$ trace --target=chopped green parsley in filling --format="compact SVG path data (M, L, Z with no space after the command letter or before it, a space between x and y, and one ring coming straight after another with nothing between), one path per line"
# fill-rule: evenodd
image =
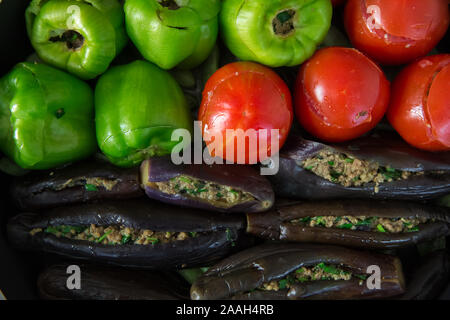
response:
M85 177L81 177L79 178L69 179L62 184L58 186L52 186L52 190L56 191L60 191L69 188L80 186L84 186L87 191L98 191L98 188L103 188L110 191L116 186L119 181L116 179L110 179L97 177L93 178Z
M219 185L215 183L201 180L186 176L181 175L164 182L155 182L154 185L162 192L168 194L178 194L208 202L220 207L228 208L237 204L255 200L255 198L249 193L227 186Z
M415 173L382 166L375 162L357 159L331 150L323 150L313 157L308 158L301 163L302 167L325 179L334 183L340 184L346 187L357 187L369 183L375 183L375 192L379 191L379 184L398 180L407 179L412 175L417 175L424 174L421 172Z
M284 289L288 289L293 285L297 283L301 283L313 281L328 280L342 280L347 281L357 277L361 281L366 279L368 275L360 275L354 274L340 267L323 263L320 263L314 266L301 267L288 275L284 278L270 281L262 285L258 290L276 291Z
M31 236L41 232L50 233L58 237L62 237L77 240L82 240L105 244L117 245L118 244L135 244L144 245L162 243L167 243L173 241L181 241L190 238L194 238L199 234L196 232L167 232L155 231L144 229L137 229L121 226L107 226L109 227L97 226L93 224L89 226L70 226L66 225L54 226L50 226L44 229L36 228L30 231Z
M415 232L419 231L419 225L434 221L434 219L420 218L387 218L360 216L318 216L314 217L305 217L298 219L291 220L290 222L295 225L310 227L315 227L336 228L363 231L379 232L396 233Z

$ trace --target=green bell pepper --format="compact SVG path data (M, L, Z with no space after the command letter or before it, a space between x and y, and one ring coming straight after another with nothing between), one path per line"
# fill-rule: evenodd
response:
M185 97L179 85L167 71L162 70L153 64L145 61L136 61L126 65L113 67L100 77L95 92L96 128L98 145L102 151L113 164L124 167L130 167L138 165L146 158L154 156L167 155L178 142L171 141L172 132L176 129L181 128L188 129L191 133L193 125Z
M11 72L0 79L0 150L22 168L27 169L47 169L90 156L97 148L95 136L94 117L94 97L92 89L85 83L72 75L43 64L19 63L13 68Z
M184 69L191 69L202 63L210 54L215 44L218 32L218 14L220 10L220 0L127 0L124 7L125 11L126 27L129 36L144 58L156 64L163 69L171 69L177 66Z
M299 65L312 56L317 47L326 36L331 24L332 12L332 6L329 0L224 0L222 10L220 14L220 24L222 39L233 54L242 60L249 60L258 62L272 67L291 66Z
M118 0L32 0L26 11L26 22L28 34L32 44L39 57L46 63L68 71L83 79L92 79L106 71L112 61L127 43L127 37L124 25L124 15L122 6Z

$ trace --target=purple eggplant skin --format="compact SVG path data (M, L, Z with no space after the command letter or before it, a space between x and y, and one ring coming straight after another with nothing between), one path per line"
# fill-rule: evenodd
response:
M227 258L212 267L191 286L191 300L231 299L281 299L285 300L308 299L362 299L383 298L398 295L404 293L404 282L402 268L400 260L394 256L377 254L340 247L309 244L276 244L265 244L242 251ZM282 279L287 275L304 266L314 266L322 262L338 265L358 274L365 274L369 265L379 265L381 272L381 289L372 290L358 279L351 279L347 281L329 281L321 280L294 284L291 288L278 290L278 292L254 290L263 284L272 280Z
M67 272L68 264L60 264L50 266L40 273L37 283L39 298L47 300L185 300L189 299L189 285L174 274L165 272L134 270L112 267L107 267L99 265L85 264L78 265L81 273L81 288L75 290L67 288L67 280L69 276Z
M270 182L256 170L250 166L225 164L208 165L204 164L198 165L176 165L171 162L170 158L164 157L148 159L141 164L141 178L142 184L148 197L171 204L175 204L183 206L217 211L222 212L259 212L267 210L271 208L275 199L274 193ZM215 205L209 202L197 200L180 194L167 194L162 192L153 186L153 183L167 181L180 175L188 176L197 179L231 187L250 193L256 200L250 201L233 206L229 208L223 208Z
M411 280L407 286L406 292L397 298L401 300L429 300L437 298L443 291L450 278L450 262L449 257L445 251L436 251L424 258L424 260L415 271Z
M396 135L385 133L379 133L342 144L336 145L329 145L304 139L297 135L290 136L280 153L279 171L276 175L268 176L278 197L297 199L310 199L363 198L409 200L425 200L439 197L450 193L450 152L434 153L417 150L407 144ZM302 161L315 155L325 148L330 148L362 160L374 161L383 166L387 166L399 170L425 173L421 175L413 175L407 179L383 183L379 185L379 191L375 192L375 183L370 183L357 187L347 187L327 180L301 167Z
M56 208L43 214L29 213L23 213L10 219L7 225L7 235L11 244L19 249L50 253L73 259L86 260L106 264L135 268L151 269L160 268L174 268L203 266L216 261L239 248L241 235L245 237L243 217L215 214L205 211L182 208L167 205L146 199L141 200L108 202ZM145 245L127 244L110 245L61 237L57 237L51 233L41 232L31 236L30 231L35 228L40 228L44 230L49 226L67 225L74 226L88 226L92 224L99 226L120 225L137 229L147 229L155 231L188 232L198 232L197 236L181 241Z
M92 160L78 163L59 169L33 172L22 177L15 179L11 187L11 195L14 202L19 209L23 211L32 211L63 206L67 205L111 199L124 199L137 198L145 195L140 186L139 175L139 171L137 168L127 169L119 168L107 163ZM110 190L101 186L96 187L86 186L86 179L106 179L115 182ZM82 181L81 185L63 187L72 181Z
M450 208L438 207L405 201L387 200L357 200L304 201L292 205L280 206L267 212L257 214L253 213L247 214L247 233L266 239L299 242L319 243L369 249L388 249L405 247L450 234ZM387 233L334 228L299 226L289 222L293 220L306 217L327 216L358 216L392 218L417 218L422 217L436 220L419 226L419 231L403 233Z

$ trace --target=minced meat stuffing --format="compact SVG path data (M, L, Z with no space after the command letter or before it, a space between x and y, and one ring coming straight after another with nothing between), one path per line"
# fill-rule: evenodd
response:
M288 275L284 278L270 281L265 283L258 289L261 290L268 290L277 291L281 289L289 289L292 284L312 281L327 280L343 280L348 281L354 276L362 280L363 280L368 276L364 275L353 275L352 273L341 268L333 265L328 265L324 263L320 263L314 266L302 267L296 270Z
M255 200L255 198L250 194L228 186L218 185L218 184L185 176L178 176L168 181L162 182L154 182L161 192L169 194L178 194L210 202L222 207L230 207L237 204Z
M372 161L360 160L346 155L342 153L338 153L331 150L323 150L313 157L308 158L301 163L302 167L325 179L342 185L346 187L359 186L369 183L375 183L375 192L379 191L378 185L385 182L390 182L407 178L412 175L417 175L422 173L414 173L381 166L377 163Z
M69 188L79 186L85 186L86 190L91 191L96 191L97 188L100 187L110 191L118 184L118 180L114 179L110 179L97 177L92 178L86 177L83 177L74 179L69 179L61 185L51 188L55 191L60 191Z
M109 226L105 227L92 224L89 226L70 226L66 225L56 226L50 226L44 229L40 228L36 228L30 231L31 236L41 232L50 233L55 235L57 237L63 237L76 240L83 240L95 242L103 244L110 244L114 245L119 244L137 244L144 245L161 243L165 243L173 241L180 241L195 237L197 236L197 232L167 232L155 231L144 229L135 229L123 226Z
M366 231L395 233L414 232L419 231L419 225L434 220L430 220L425 218L386 218L378 217L356 216L317 216L315 217L307 217L291 220L291 223L298 225L312 227L317 227L336 228Z

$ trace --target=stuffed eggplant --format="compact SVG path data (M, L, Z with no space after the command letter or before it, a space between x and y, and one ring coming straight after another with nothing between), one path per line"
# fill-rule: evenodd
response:
M401 264L399 259L393 256L376 254L341 247L314 245L284 244L267 244L242 251L229 257L212 267L191 286L191 299L196 300L223 299L320 299L356 299L390 297L404 293L404 282ZM380 289L373 289L366 283L369 281L368 266L378 265L380 272Z
M277 174L269 177L278 196L289 198L306 199L355 198L367 198L409 200L415 200L436 198L450 193L450 152L440 153L433 153L421 151L413 148L408 145L397 136L390 133L379 133L343 144L335 145L327 145L317 142L304 139L299 136L291 136L281 151L280 156L279 170Z
M269 209L274 203L274 193L268 180L251 167L240 165L174 165L169 158L153 158L143 162L141 166L141 181L147 195L151 198L170 203L191 207L200 208L224 212L259 212Z
M69 265L60 264L48 267L39 275L37 283L39 295L42 299L51 300L164 300L184 300L189 298L189 286L182 278L178 277L174 274L151 271L133 270L85 264L79 265L81 276L81 284L79 289L75 290L66 288L69 275L67 271Z
M141 201L111 202L57 208L40 215L33 213L24 213L10 219L7 226L7 233L11 244L20 249L51 253L70 258L87 260L126 267L149 268L203 266L228 254L239 245L239 236L244 223L240 217L226 217L208 212L177 208L145 199Z
M436 207L411 202L391 200L367 200L337 200L301 202L293 205L281 206L267 212L255 214L251 213L247 214L247 232L260 237L275 240L331 244L365 248L383 249L403 247L439 237L449 235L450 215L450 208Z
M85 202L108 199L126 199L139 197L144 195L139 182L139 170L135 168L133 169L125 169L119 168L107 163L91 161L86 161L55 170L38 172L34 172L16 179L13 183L11 189L11 195L17 207L22 210L35 210Z

